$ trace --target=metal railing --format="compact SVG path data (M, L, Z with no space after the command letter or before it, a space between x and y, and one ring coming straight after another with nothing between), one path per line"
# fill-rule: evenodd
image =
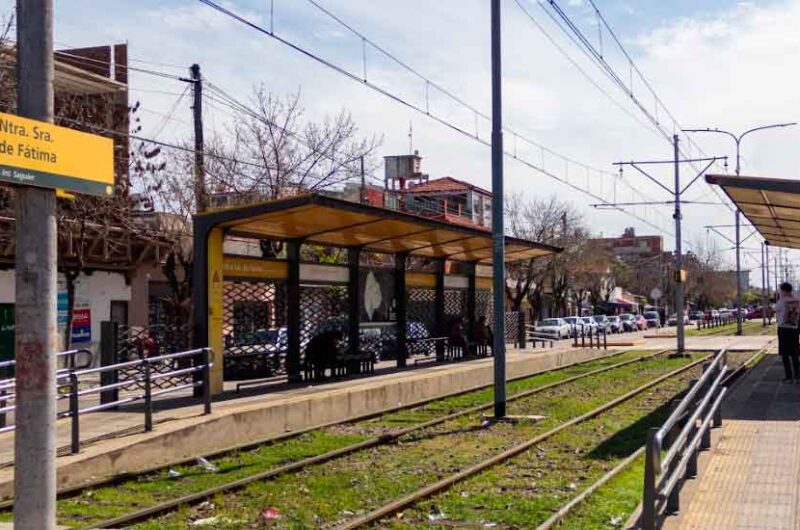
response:
M721 403L726 393L724 381L729 370L727 363L727 352L723 349L717 353L712 361L704 366L704 373L691 387L661 427L650 429L646 443L643 498L641 526L643 530L655 530L662 512L669 514L679 511L680 488L685 479L695 477L698 471L697 461L699 452L711 447L711 426L718 427L722 425Z
M156 397L186 389L197 389L195 393L201 396L205 414L211 413L210 370L213 365L209 348L203 348L129 361L95 368L80 367L59 369L56 374L57 402L68 400L68 410L57 412L57 418L71 418L71 453L78 453L80 449L80 415L103 411L138 402L144 403L144 431L153 431L153 401ZM7 415L16 411L15 396L16 378L0 379L0 433L14 430L16 425L6 425ZM92 376L113 373L113 384L95 384ZM100 403L81 408L81 398L96 394ZM57 355L71 359L71 366L75 366L76 353L81 350L71 350ZM101 395L113 392L114 400L103 400ZM134 374L119 381L118 373ZM14 361L6 361L0 367L13 365ZM120 390L127 395L119 396ZM190 366L180 366L186 363Z
M707 319L701 319L696 321L696 325L698 330L702 329L706 329L715 328L732 324L736 323L736 317L712 317Z

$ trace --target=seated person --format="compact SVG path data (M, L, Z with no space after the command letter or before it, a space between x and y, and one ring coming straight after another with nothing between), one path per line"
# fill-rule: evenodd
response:
M320 379L324 377L326 368L334 362L337 357L339 350L339 343L343 336L341 330L335 329L323 331L315 335L308 343L305 350L305 360L312 368L312 377L315 379Z

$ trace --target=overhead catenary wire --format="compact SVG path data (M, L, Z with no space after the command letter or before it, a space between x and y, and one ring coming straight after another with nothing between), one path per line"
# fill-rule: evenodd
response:
M681 128L673 113L669 110L644 76L593 1L592 6L600 23L612 33L614 42L624 55L630 66L631 74L635 71L638 77L654 99L655 105L655 112L650 112L634 93L632 86L627 86L620 76L608 62L603 55L589 40L556 0L536 0L542 8L568 37L595 62L598 67L625 93L629 96L634 103L645 115L662 133L666 141L672 142L671 136L680 132ZM685 136L687 140L687 149L679 145L679 151L685 158L692 158L691 151L693 145L697 152L704 156L704 152L691 137ZM662 127L658 116L658 110L660 106L672 123L673 132ZM720 205L724 206L732 211L732 207L724 198L716 188L712 186L712 191L720 201ZM561 20L559 21L547 7L548 4Z
M287 39L212 0L197 0L202 3L264 35L268 36L297 52L370 89L407 108L424 115L451 130L476 141L486 146L491 146L489 142L473 132L455 124L423 107L408 100L378 85ZM587 195L591 198L609 204L609 200L588 189L583 188L574 183L569 181L569 175L563 178L548 170L507 150L505 155L516 160L527 167L535 171L560 182L570 188ZM669 233L666 229L634 213L623 209L618 210L629 215L661 232ZM532 144L540 145L518 133L507 130L506 132L520 139L524 138ZM584 168L617 178L608 172L601 171L584 164L579 164ZM545 150L560 157L566 162L570 160L541 145L542 152Z

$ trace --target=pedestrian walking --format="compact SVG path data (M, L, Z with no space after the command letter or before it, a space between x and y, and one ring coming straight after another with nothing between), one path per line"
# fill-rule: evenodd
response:
M778 337L779 351L785 370L785 382L800 382L800 329L800 301L793 293L793 286L789 283L783 283L780 287L779 299L776 304L776 317L778 329Z

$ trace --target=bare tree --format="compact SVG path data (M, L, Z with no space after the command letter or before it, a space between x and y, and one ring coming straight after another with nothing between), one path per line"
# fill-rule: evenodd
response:
M271 95L262 86L254 89L250 105L241 105L212 87L212 93L219 103L226 103L234 109L232 124L226 130L209 132L205 155L205 165L209 194L225 195L228 205L240 205L295 195L306 192L328 190L360 176L360 161L363 156L371 167L370 159L380 142L376 137L361 138L356 125L348 112L342 111L317 123L305 120L299 92L282 98ZM190 314L193 254L192 243L192 216L196 213L198 200L193 181L193 151L186 143L183 149L158 149L142 143L140 162L131 172L132 186L160 216L162 221L169 218L170 228L177 242L168 254L162 269L169 282L171 294L167 303L169 312L175 315L174 323L187 324ZM282 251L282 244L264 239L261 245L264 256L278 256ZM342 259L337 253L320 258L335 260Z
M535 198L531 200L519 195L511 195L506 202L506 213L509 233L516 237L556 245L565 231L565 227L575 215L570 204L558 200L555 196L545 199ZM506 293L513 311L519 311L523 301L527 299L531 302L533 320L539 320L542 302L542 296L546 278L552 273L554 261L552 258L539 258L508 265L507 272Z
M236 106L234 123L222 135L213 136L208 148L209 158L206 165L210 181L214 182L211 191L237 194L245 201L261 198L279 198L309 191L330 189L360 176L360 160L365 157L368 165L372 166L371 157L381 141L375 136L364 138L359 136L358 129L349 112L343 110L318 122L304 121L305 112L300 103L300 92L280 97L268 93L262 85L254 89L248 106Z

